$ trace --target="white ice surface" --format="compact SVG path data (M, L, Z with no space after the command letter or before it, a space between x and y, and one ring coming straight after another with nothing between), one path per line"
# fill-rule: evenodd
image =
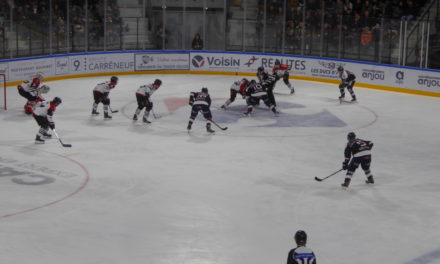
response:
M0 112L0 263L9 264L250 264L285 263L288 251L294 246L293 235L297 229L304 229L309 235L308 245L315 251L319 264L427 264L440 263L440 99L359 88L354 88L360 103L340 105L336 99L339 92L337 86L293 80L297 93L291 97L281 80L275 90L282 114L275 118L261 105L250 118L242 117L244 102L239 96L228 111L221 111L217 108L229 97L229 85L239 76L165 75L124 75L110 95L112 108L121 110L110 120L91 116L92 90L96 83L110 79L106 77L76 79L48 82L51 89L46 98L58 96L64 100L55 113L56 128L64 143L71 143L73 148L63 148L55 138L36 146L34 140L38 127L33 119L22 112L24 101L13 87L8 88L9 110ZM344 176L342 172L320 183L314 180L315 176L324 177L340 168L347 135L352 130L361 138L375 142L371 168L376 180L375 186L366 186L361 168L356 171L349 190L340 189ZM229 130L207 135L202 118L195 121L191 135L185 131L190 111L187 100L190 91L198 91L203 85L209 88L213 102L213 118ZM151 125L131 121L136 106L134 92L139 85L150 82L160 77L164 84L152 97L157 120L150 115Z

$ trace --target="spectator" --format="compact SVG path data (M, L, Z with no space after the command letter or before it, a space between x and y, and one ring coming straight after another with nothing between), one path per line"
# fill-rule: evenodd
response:
M192 41L192 49L195 50L202 50L203 48L203 40L201 38L199 33L196 33Z

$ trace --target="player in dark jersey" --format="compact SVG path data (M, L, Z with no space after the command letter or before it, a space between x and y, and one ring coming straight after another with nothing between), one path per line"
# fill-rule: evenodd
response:
M364 171L367 178L366 183L369 184L374 184L374 180L373 176L370 171L371 157L371 150L374 144L370 141L364 140L356 138L355 132L350 132L347 136L348 142L344 151L345 160L342 165L342 168L347 171L344 183L340 184L345 188L349 186L351 179L355 171L360 164Z
M301 230L300 230L296 232L295 237L295 241L297 245L297 247L289 251L287 260L287 264L316 264L316 257L314 253L310 248L306 247L307 239L307 235L305 231Z
M216 132L211 128L211 122L212 118L211 109L210 111L211 100L210 96L206 87L202 87L201 92L190 92L189 104L191 107L192 105L190 118L188 123L187 130L190 131L192 127L192 125L199 112L201 111L204 117L207 121L206 122L206 126L207 132L212 133Z
M256 77L257 76L259 82L261 83L268 78L269 74L268 73L264 68L265 67L261 66L257 69Z
M271 110L274 114L278 114L279 113L276 108L276 107L269 98L265 89L264 86L258 83L254 80L253 80L248 83L245 95L246 96L247 110L244 114L248 116L252 113L253 109L253 107L257 105L259 102L259 100L262 100Z
M342 100L345 98L345 92L344 88L347 88L352 98L352 102L356 102L356 97L354 93L353 89L355 82L356 76L351 72L346 70L341 66L340 65L337 69L339 77L340 77L341 81L340 86L339 84L340 95L339 99Z
M267 75L265 79L261 82L261 84L265 89L268 97L272 105L276 106L276 103L273 91L276 83L279 78L275 75Z

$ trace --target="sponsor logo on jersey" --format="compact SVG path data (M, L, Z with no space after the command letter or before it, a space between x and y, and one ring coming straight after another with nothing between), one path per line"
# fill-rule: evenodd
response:
M193 57L192 61L192 65L197 68L202 68L204 66L205 62L204 58L202 56L198 55L197 55Z

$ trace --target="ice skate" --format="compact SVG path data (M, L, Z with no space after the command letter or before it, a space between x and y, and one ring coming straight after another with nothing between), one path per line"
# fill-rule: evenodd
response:
M373 176L369 176L365 182L368 184L374 184L374 180Z
M35 144L44 144L45 142L44 138L43 140L38 134L35 139Z

